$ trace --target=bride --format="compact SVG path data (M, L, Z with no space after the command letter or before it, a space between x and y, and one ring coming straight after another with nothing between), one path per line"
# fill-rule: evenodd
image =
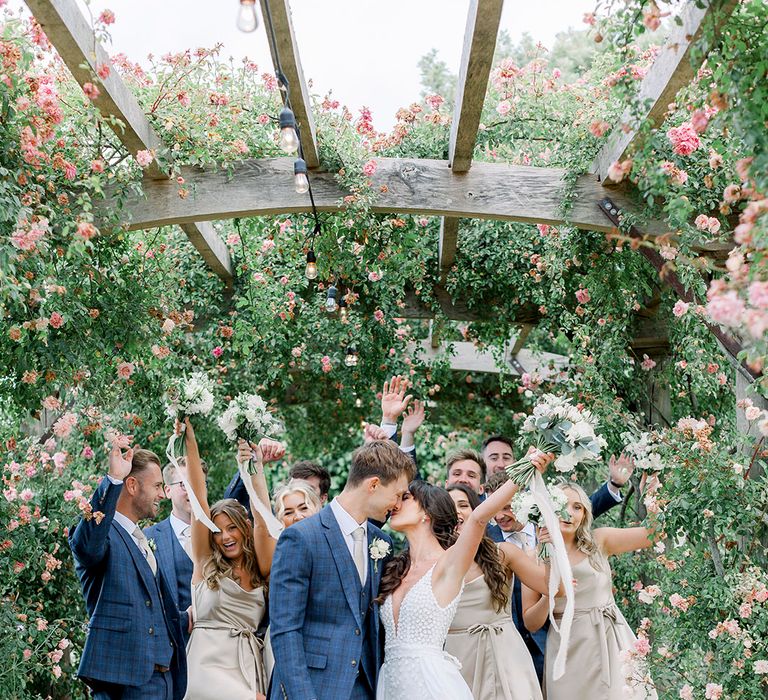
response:
M472 564L488 523L512 498L519 486L509 481L476 508L464 524L458 537L456 531L458 518L452 497L443 488L431 485L424 481L413 481L400 503L392 512L389 523L391 528L406 535L408 542L406 550L390 561L384 570L377 600L381 605L381 617L386 635L384 663L380 672L376 700L472 700L472 693L461 675L457 660L442 649L463 588L464 578ZM555 456L539 453L531 461L542 473Z

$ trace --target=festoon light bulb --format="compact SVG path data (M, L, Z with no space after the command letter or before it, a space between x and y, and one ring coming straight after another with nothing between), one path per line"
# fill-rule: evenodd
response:
M358 354L356 349L354 345L347 346L344 362L347 367L353 367L357 366L358 362Z
M307 174L307 165L303 158L297 158L294 164L294 184L296 193L303 194L308 192L309 188L309 182Z
M255 6L255 0L240 0L240 4L237 17L237 28L241 31L248 33L255 31L258 26L258 19Z
M332 313L336 311L337 307L336 297L338 292L337 288L332 284L328 289L327 293L327 297L325 305L325 308L328 313Z
M294 153L298 150L299 144L299 139L296 130L296 123L294 114L290 108L284 107L281 111L279 117L279 125L280 131L279 146L285 153L290 154Z
M314 252L311 248L307 254L305 273L305 276L310 280L316 279L318 275L318 271L316 261L316 257Z
M348 319L348 315L347 302L344 296L339 299L338 304L340 316L340 320L342 323L346 323Z

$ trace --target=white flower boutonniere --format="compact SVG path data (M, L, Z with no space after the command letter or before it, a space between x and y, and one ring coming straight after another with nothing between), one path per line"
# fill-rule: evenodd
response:
M374 538L369 545L369 554L374 563L374 571L378 572L378 561L386 557L390 552L391 548L390 544L380 538Z
M154 552L156 552L157 548L157 546L154 539L150 537L147 541L147 542L149 549L153 551Z

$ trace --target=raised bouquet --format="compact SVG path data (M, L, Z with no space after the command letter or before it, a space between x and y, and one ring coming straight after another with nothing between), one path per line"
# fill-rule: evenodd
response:
M208 415L214 407L213 381L203 372L194 372L187 378L176 378L171 381L165 393L165 403L166 411L171 420L179 420L182 424L182 432L185 417L197 415ZM184 447L183 434L180 438L179 454L184 454ZM177 440L173 439L175 451Z
M659 443L659 436L656 432L636 431L622 433L621 437L625 444L623 452L632 459L636 467L644 471L657 472L662 471L665 465L662 458L657 450Z
M523 527L529 522L540 528L544 523L542 513L531 492L526 490L517 492L512 500L511 506L516 519ZM559 488L547 488L549 496L555 514L563 521L570 522L570 516L567 508L568 500L566 494ZM546 543L539 546L539 558L543 560L549 559L551 554L550 545Z
M239 439L243 439L249 442L254 442L263 437L274 438L280 435L284 430L283 424L269 411L266 402L257 394L249 394L243 393L231 400L226 410L218 419L218 424L229 440L235 442Z
M606 447L606 441L595 432L599 420L590 411L578 408L567 399L550 394L545 394L524 422L521 441L534 446L540 451L553 453L557 456L553 465L556 470L563 473L571 472L577 465L599 461L602 449ZM529 485L535 471L529 455L506 467L511 480L523 486Z

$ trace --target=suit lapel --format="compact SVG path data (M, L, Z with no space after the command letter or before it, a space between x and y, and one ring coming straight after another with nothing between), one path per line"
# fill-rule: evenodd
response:
M321 512L320 519L325 529L325 535L332 553L347 601L359 626L363 624L360 611L360 598L361 586L359 576L337 521L330 506L326 506Z
M123 541L143 581L148 592L152 592L152 587L156 585L152 571L144 556L133 539L122 526L113 521L112 526L118 535Z
M178 607L178 592L175 584L178 575L176 564L177 548L181 550L181 555L186 556L177 539L173 531L170 520L166 519L159 524L157 529L160 541L160 545L155 554L162 563L162 569L168 573L168 585L175 603Z

